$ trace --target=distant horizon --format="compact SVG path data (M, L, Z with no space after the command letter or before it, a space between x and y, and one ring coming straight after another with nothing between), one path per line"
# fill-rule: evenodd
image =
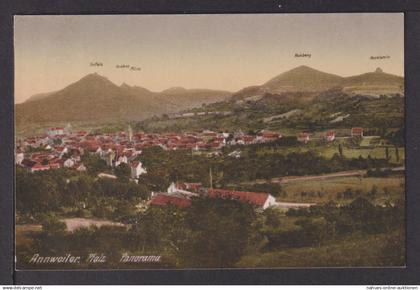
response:
M328 73L346 77L375 71L378 66L386 73L404 77L403 13L334 13L330 14L235 14L213 15L151 15L15 16L15 104L22 103L34 95L58 91L91 73L95 72L105 77L118 86L125 83L131 86L140 86L156 93L174 87L182 87L188 89L208 89L235 92L249 86L260 85L282 73L303 65Z
M77 82L89 75L97 75L105 78L117 86L121 86L125 84L131 87L141 87L148 90L152 92L159 93L169 89L180 88L188 90L199 90L201 89L219 91L226 91L232 93L238 92L236 91L231 91L215 88L210 88L198 87L188 88L181 86L177 86L169 87L165 89L158 91L152 90L144 86L136 84L129 84L124 81L120 83L115 82L105 75L97 72L90 72L69 83L60 89L55 91L43 92L32 95L23 101L19 103L15 102L17 104L23 103L28 100L35 95L53 93L62 90L68 86ZM332 73L326 72L310 66L305 65L301 65L280 73L272 77L275 77L281 74L300 67L306 67L325 73L333 74ZM355 75L343 76L338 74L334 74L342 78L350 77ZM251 84L244 87L244 88L256 85L263 85L261 84ZM375 71L368 71L360 74L370 73ZM404 78L404 76L398 75L394 75L396 76ZM390 74L384 70L383 73Z

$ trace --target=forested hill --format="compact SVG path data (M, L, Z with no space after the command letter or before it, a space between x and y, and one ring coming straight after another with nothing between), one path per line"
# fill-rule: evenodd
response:
M267 93L258 98L237 100L233 99L204 106L189 111L184 115L194 115L189 117L177 118L157 118L149 119L139 123L139 127L148 131L180 131L206 128L216 130L234 130L253 131L265 129L282 131L286 128L293 131L315 131L339 128L349 128L358 126L366 128L373 128L377 130L403 127L404 121L404 98L399 95L376 97L361 95L352 95L342 89L337 88L320 93L290 92L278 94Z

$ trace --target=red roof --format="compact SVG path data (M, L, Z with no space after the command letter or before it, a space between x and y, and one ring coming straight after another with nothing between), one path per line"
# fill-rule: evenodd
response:
M335 132L333 131L328 131L326 134L326 136L335 136Z
M268 193L246 192L239 191L235 191L220 189L208 189L208 195L213 198L224 198L239 199L240 201L247 202L259 206L263 206L267 199L269 195Z
M279 138L280 136L280 134L274 132L270 132L264 131L266 132L262 132L262 136L265 138Z
M202 184L200 183L177 183L176 186L178 189L189 190L199 190L202 186Z
M32 166L32 169L48 169L51 167L48 165L37 164L39 163L35 164L36 165Z
M58 163L50 163L49 166L51 169L56 169L60 168L60 164Z
M191 201L189 199L172 196L170 196L163 194L159 194L151 200L151 205L163 206L169 204L176 205L176 206L184 208L189 206L191 205Z
M351 129L353 134L359 134L363 132L363 128L359 127L355 127Z
M135 168L142 162L138 161L135 161L131 162L131 167Z

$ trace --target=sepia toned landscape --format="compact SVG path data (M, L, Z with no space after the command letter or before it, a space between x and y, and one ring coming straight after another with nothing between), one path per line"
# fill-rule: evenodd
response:
M15 19L15 152L16 174L16 249L17 269L175 269L198 268L357 267L400 267L405 265L405 145L404 136L403 15L390 14L249 15L61 16L20 16ZM383 30L385 24L393 31L394 39ZM29 48L34 36L41 40Z

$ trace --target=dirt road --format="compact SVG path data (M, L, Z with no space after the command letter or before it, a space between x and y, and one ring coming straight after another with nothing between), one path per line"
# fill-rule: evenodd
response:
M344 171L318 175L296 176L288 176L282 177L272 178L269 182L283 184L293 182L305 181L310 180L320 180L339 177L350 177L352 176L361 177L367 173L367 170L354 170L352 171ZM260 179L252 182L246 182L246 184L256 183L258 184L269 183L265 180ZM393 171L404 171L405 169L402 165L401 167L389 168ZM381 170L385 170L387 168L381 168Z

